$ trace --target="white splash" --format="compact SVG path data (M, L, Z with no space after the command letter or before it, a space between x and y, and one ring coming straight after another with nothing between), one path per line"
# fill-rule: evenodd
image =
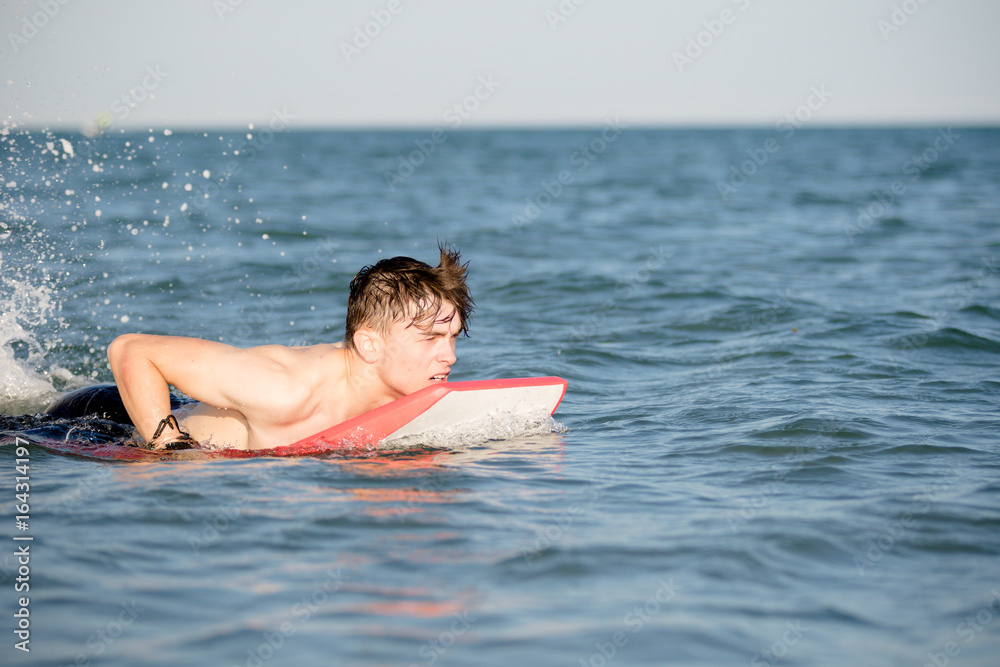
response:
M8 182L0 200L0 243L0 321L0 414L21 414L40 411L63 391L86 385L89 381L54 363L51 354L61 343L58 333L64 324L59 314L61 304L58 298L58 269L52 269L53 254L51 240L26 209L27 204L35 204L17 192L18 183ZM24 135L10 133L16 126L5 123L0 131L0 140L11 164L17 165L21 148L16 141ZM44 153L67 159L75 156L74 148L68 140L51 138L44 142ZM61 179L55 176L56 187L61 187Z
M544 434L565 432L566 427L549 416L540 417L536 414L499 414L483 416L483 418L443 428L429 430L416 434L408 435L382 442L382 447L388 449L401 449L421 445L426 445L449 449L483 443L492 440L512 440Z
M36 339L32 329L45 325L55 308L51 289L45 286L34 286L4 276L3 290L0 294L0 413L15 414L38 411L59 394L43 369L46 350ZM2 256L0 256L0 272L3 268ZM57 372L61 370L54 367L47 370Z

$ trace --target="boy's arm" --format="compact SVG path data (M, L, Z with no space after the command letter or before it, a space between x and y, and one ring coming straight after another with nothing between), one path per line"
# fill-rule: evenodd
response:
M244 414L248 406L259 405L262 399L258 396L262 388L280 386L283 367L274 356L266 353L267 348L242 349L215 342L192 338L135 334L126 334L115 339L108 348L109 362L125 407L142 437L149 442L161 421L170 415L169 385L173 385L190 397L218 408L233 409ZM169 426L163 435L168 440L175 430Z

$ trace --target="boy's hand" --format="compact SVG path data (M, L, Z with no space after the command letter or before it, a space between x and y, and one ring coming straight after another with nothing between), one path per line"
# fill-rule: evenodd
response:
M200 445L186 432L181 430L175 416L171 414L160 421L153 436L146 445L149 449L158 450L170 450L191 449Z

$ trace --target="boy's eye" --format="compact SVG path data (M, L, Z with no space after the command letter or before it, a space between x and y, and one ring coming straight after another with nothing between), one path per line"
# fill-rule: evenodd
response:
M423 340L429 341L450 336L450 332L424 332Z

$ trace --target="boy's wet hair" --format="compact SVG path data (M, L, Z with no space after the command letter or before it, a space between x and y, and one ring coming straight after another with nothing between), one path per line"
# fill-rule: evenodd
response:
M466 283L468 264L461 264L459 252L439 244L440 262L437 268L408 257L394 257L363 268L351 282L346 321L345 342L348 348L354 348L354 335L362 326L386 335L393 322L410 320L408 326L420 326L424 323L432 324L444 302L452 303L461 322L461 332L468 335L468 323L475 306Z

